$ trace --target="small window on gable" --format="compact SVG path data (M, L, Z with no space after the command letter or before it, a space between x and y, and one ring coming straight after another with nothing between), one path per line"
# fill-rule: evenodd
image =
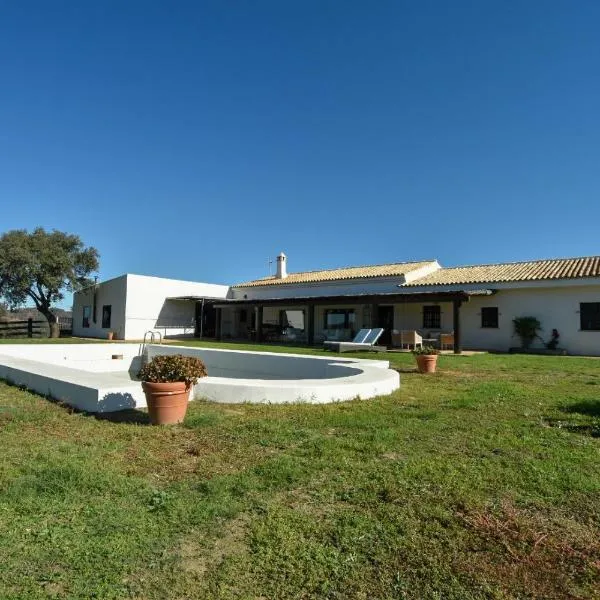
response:
M427 305L423 307L423 329L441 329L441 309L439 305Z
M110 328L111 326L111 316L112 306L110 305L104 305L102 311L102 328Z
M580 303L580 329L583 331L600 331L600 302L589 302L585 303Z
M84 328L88 328L90 327L91 307L89 306L83 306L83 312L82 327Z
M498 307L483 307L481 310L481 328L499 328Z

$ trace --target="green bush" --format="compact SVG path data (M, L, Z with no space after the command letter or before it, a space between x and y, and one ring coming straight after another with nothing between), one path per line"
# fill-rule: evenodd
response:
M139 371L138 376L142 381L153 383L185 382L188 386L196 384L198 379L207 376L206 366L201 359L194 357L189 357L179 354L175 355L161 355L155 357Z
M536 317L528 316L513 318L513 323L514 333L521 339L522 347L525 348L529 348L535 339L539 337L539 333L542 329L540 321Z
M421 346L421 347L413 349L412 353L416 355L438 355L440 354L440 350L435 348L431 346Z

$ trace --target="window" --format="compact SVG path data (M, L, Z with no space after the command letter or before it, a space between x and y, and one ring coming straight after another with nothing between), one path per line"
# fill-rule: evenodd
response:
M245 309L240 309L239 315L239 319L240 323L246 323L247 321L247 310Z
M280 310L280 325L282 329L292 328L297 330L304 331L305 327L304 310Z
M324 315L324 329L353 329L355 324L355 311L352 309L326 309Z
M110 328L111 326L111 312L112 306L110 305L104 305L102 311L102 328Z
M580 329L583 331L600 331L600 302L594 302L590 303L580 303Z
M498 307L482 307L481 312L481 328L499 328Z
M89 306L83 306L83 312L82 327L84 328L88 328L90 327L91 307Z
M428 329L441 329L441 309L439 305L430 305L423 307L423 328Z

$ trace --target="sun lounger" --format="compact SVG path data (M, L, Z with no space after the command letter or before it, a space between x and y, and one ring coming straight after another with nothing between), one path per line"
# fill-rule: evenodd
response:
M387 350L386 346L375 346L376 343L383 333L384 329L382 328L378 328L369 330L369 332L362 342L357 342L353 340L352 342L332 342L327 344L324 348L339 352L362 351L374 351L378 352Z
M331 346L336 346L342 343L364 343L368 335L371 333L372 329L360 329L351 342L329 341L324 341L324 349L332 349Z

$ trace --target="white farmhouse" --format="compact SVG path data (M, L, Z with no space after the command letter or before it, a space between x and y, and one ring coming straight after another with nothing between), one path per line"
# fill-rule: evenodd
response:
M141 339L147 330L157 330L167 337L190 336L223 339L319 344L326 339L350 339L361 327L383 327L385 331L381 343L393 346L401 332L416 331L425 339L436 340L443 334L452 338L454 350L473 349L504 351L520 344L513 334L513 319L522 316L535 316L543 327L538 346L549 340L554 328L560 335L560 346L572 354L600 355L600 256L445 268L434 260L397 263L295 273L288 273L286 256L282 252L277 258L276 275L230 286L167 279L128 274L96 285L75 294L73 313L73 333L78 336L105 337L111 330L117 339Z

